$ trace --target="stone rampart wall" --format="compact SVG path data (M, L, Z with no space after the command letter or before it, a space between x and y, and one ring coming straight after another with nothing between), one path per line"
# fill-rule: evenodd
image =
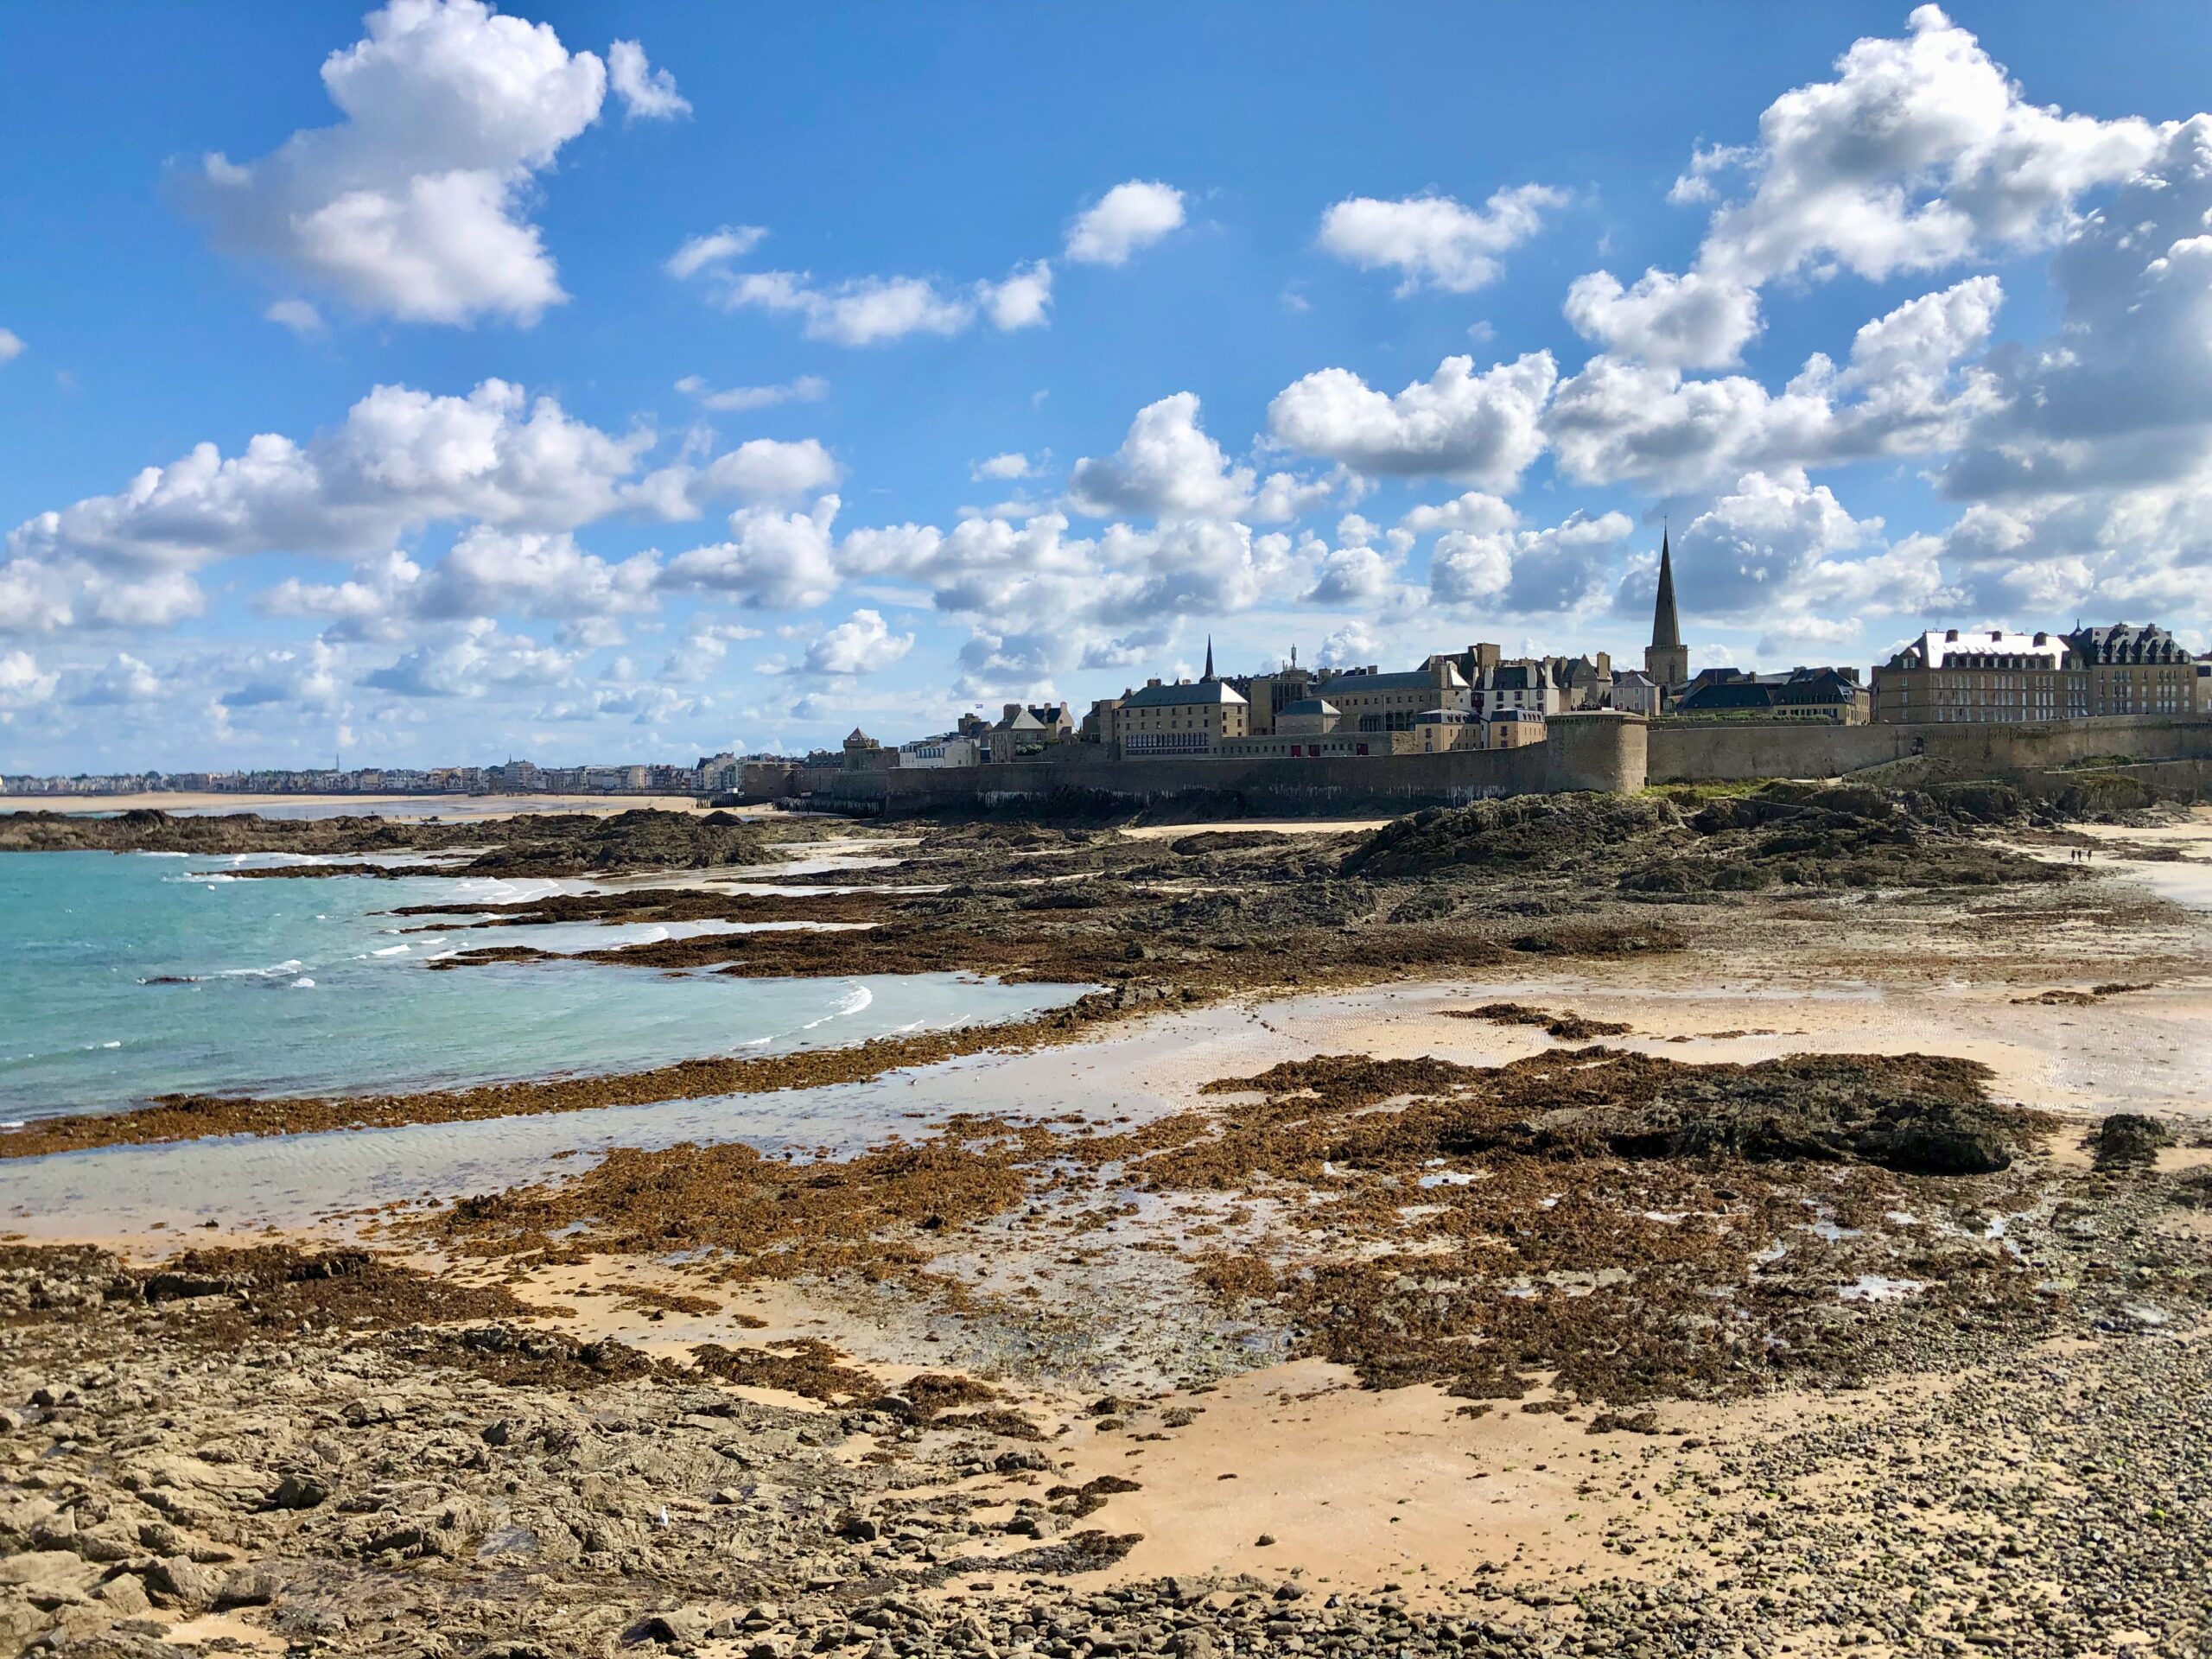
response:
M1103 811L1175 800L1196 810L1255 817L1380 816L1505 795L1583 790L1630 792L1647 785L1839 776L1919 754L1986 777L2018 776L2092 760L2121 761L2183 794L2212 761L2212 721L2202 717L2091 719L2014 727L1966 724L1840 726L1790 721L1673 723L1607 714L1554 716L1546 742L1517 749L1368 758L1112 760L1061 753L1052 760L958 768L867 771L798 769L783 775L782 791L826 810L893 817L947 810ZM777 781L747 768L747 798L776 798Z
M1831 725L1791 721L1655 722L1649 731L1647 776L1651 784L1735 781L1764 778L1836 776L1919 754L1995 776L2111 757L2145 761L2212 756L2212 720L2201 717L2100 717L2015 726L1974 723Z

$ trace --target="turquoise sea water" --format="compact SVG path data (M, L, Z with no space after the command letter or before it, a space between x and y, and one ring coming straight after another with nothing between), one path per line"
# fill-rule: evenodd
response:
M431 879L226 880L238 865L301 861L280 858L226 859L60 852L0 856L0 1121L107 1109L178 1090L272 1094L377 1091L572 1072L634 1070L677 1058L850 1043L893 1031L1012 1018L1075 995L1065 988L1008 987L957 976L902 976L834 980L758 981L577 963L516 964L441 973L424 969L432 955L494 941L574 950L660 936L655 931L588 925L403 935L416 920L378 913L420 902L504 902L583 884Z

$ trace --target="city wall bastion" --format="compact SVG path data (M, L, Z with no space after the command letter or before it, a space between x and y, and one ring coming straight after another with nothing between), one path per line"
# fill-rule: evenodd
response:
M1680 721L1598 711L1552 716L1546 741L1516 749L1452 751L1441 754L1319 759L1067 759L960 767L873 770L747 767L747 798L800 800L817 810L889 818L949 810L1071 810L1090 804L1103 812L1174 803L1232 807L1257 817L1376 816L1518 794L1572 791L1631 792L1649 785L1732 782L1769 778L1829 778L1921 757L1962 776L2007 779L2033 789L2058 770L2094 766L2134 774L2165 793L2201 798L2212 791L2212 720L2202 716L2094 718L2022 725L1911 724L1834 725L1796 721Z

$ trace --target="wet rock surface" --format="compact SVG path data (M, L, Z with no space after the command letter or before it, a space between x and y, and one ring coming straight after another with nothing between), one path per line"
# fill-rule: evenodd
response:
M739 1146L619 1154L560 1184L483 1195L385 1234L435 1242L444 1264L340 1248L205 1249L134 1264L92 1247L0 1246L0 1651L162 1656L250 1650L502 1659L671 1650L747 1659L1403 1654L2205 1654L2212 1554L2212 1180L2130 1115L2063 1126L1994 1096L1980 1066L1938 1055L1800 1055L1754 1065L1690 1064L1583 1043L1611 1034L1546 999L1465 1009L1542 1051L1503 1066L1325 1053L1219 1082L1194 1108L1144 1123L973 1116L850 1158L769 1158ZM1611 852L1558 860L1533 836L1390 873L1342 868L1366 838L1148 844L1061 826L946 826L886 879L939 893L594 895L559 919L768 919L835 899L837 918L958 929L1035 971L1081 959L1109 988L1022 1033L944 1033L837 1053L381 1102L172 1103L135 1123L166 1134L491 1116L728 1089L729 1072L770 1088L952 1057L964 1042L1072 1040L1107 1020L1240 990L1321 983L1681 947L1800 922L1823 940L1942 893L1971 893L1982 946L2063 885L1951 856L1985 824L2048 834L1998 796L1909 808L1815 791L1696 828L1711 798L1646 799ZM1385 1580L1294 1558L1298 1522L1243 1462L1236 1532L1250 1573L1161 1578L1137 1512L1158 1491L1140 1455L1205 1434L1217 1381L1293 1357L1380 1401L1435 1397L1503 1514L1537 1478L1479 1436L1505 1421L1551 1425L1586 1452L1560 1537ZM680 1276L605 1294L639 1316L622 1338L593 1330L557 1277L635 1261ZM721 1305L798 1294L856 1322L793 1336ZM1875 885L1704 881L1732 863L1783 872L1805 857L1845 860ZM1665 859L1700 867L1678 906L1622 878ZM898 1329L929 1363L861 1357L855 1333ZM662 1318L722 1319L715 1338L646 1339ZM1412 860L1433 842L1400 830L1382 850ZM2067 978L2044 961L2004 989Z
M701 815L645 809L610 814L548 813L461 821L351 817L284 819L255 814L174 816L156 810L137 809L103 818L43 811L0 817L0 851L144 851L219 855L276 853L322 856L415 850L452 855L435 864L365 863L227 873L264 877L474 875L559 877L764 863L782 856L781 844L827 834L822 826L794 819L779 819L772 826L722 811Z
M1886 1353L1827 1376L1810 1408L1712 1438L1629 1400L1633 1371L1608 1357L1636 1329L1594 1313L1573 1274L1605 1267L1662 1275L1684 1222L1638 1218L1657 1244L1625 1240L1586 1187L1539 1214L1585 1207L1581 1223L1517 1246L1535 1296L1484 1296L1509 1308L1557 1300L1568 1319L1505 1330L1503 1362L1592 1436L1573 1567L1503 1549L1470 1571L1357 1580L1308 1561L1283 1574L1165 1578L1128 1572L1142 1535L1116 1516L1149 1478L1068 1473L1068 1426L1116 1427L1135 1446L1203 1431L1204 1383L1166 1399L1075 1376L1021 1400L958 1371L922 1371L893 1383L818 1341L664 1356L425 1299L486 1293L381 1259L282 1249L193 1252L138 1267L92 1247L8 1249L0 1280L0 1630L14 1649L78 1655L217 1653L242 1639L329 1654L605 1654L1106 1656L1968 1652L2196 1655L2212 1637L2202 1586L2212 1563L2212 1461L2202 1411L2212 1391L2212 1280L2183 1175L2037 1173L2033 1191L1948 1180L1899 1188L1891 1171L1817 1161L1799 1176L1856 1169L1882 1185L1853 1194L1821 1185L1841 1219L1796 1233L1770 1289L1834 1309L1833 1355ZM1259 1153L1293 1181L1313 1150L1372 1174L1421 1148L1370 1119L1419 1114L1422 1090L1447 1124L1470 1079L1436 1063L1316 1061L1262 1089ZM1901 1241L1933 1259L1948 1238L1962 1267L1986 1253L2044 1285L2036 1319L1915 1316L1907 1301L1840 1301L1834 1283ZM1360 1303L1362 1331L1407 1332L1466 1261L1402 1257ZM1177 1136L1101 1147L1112 1192L1064 1191L1060 1255L1096 1201L1129 1189L1132 1168L1201 1151ZM1742 1203L1763 1164L1707 1150L1691 1161ZM1596 1161L1616 1183L1649 1165L1585 1147L1554 1159L1551 1188ZM1328 1254L1364 1263L1381 1209L1353 1205ZM1318 1225L1292 1237L1284 1276L1317 1281ZM1144 1303L1106 1295L1087 1304L1092 1323L1142 1323ZM350 1287L345 1303L276 1305L296 1287ZM1973 1075L1936 1071L1901 1091L1972 1090ZM1311 1335L1335 1339L1310 1300L1284 1305ZM1919 1205L1885 1238L1872 1206ZM2001 1197L2006 1230L1966 1225ZM1270 1526L1269 1496L1254 1489L1250 1532ZM1793 1189L1768 1219L1806 1211ZM1543 1265L1572 1243L1576 1267Z
M2176 1143L2174 1130L2158 1119L2139 1113L2121 1112L2106 1116L2088 1139L2095 1166L2103 1171L2153 1165L2159 1151Z
M2067 1205L2106 1203L2112 1181L2064 1174L2046 1150L2054 1120L1990 1098L1981 1065L1932 1056L1802 1056L1752 1065L1698 1065L1592 1047L1560 1049L1499 1067L1324 1055L1208 1086L1224 1103L1104 1134L1090 1124L976 1116L848 1159L769 1158L742 1144L618 1151L571 1179L467 1199L399 1225L446 1252L520 1268L658 1251L681 1251L715 1286L834 1281L900 1295L992 1332L994 1362L1049 1369L1083 1344L1044 1313L1094 1306L1099 1261L1144 1263L1116 1293L1161 1285L1171 1305L1147 1316L1179 1375L1235 1365L1236 1345L1208 1332L1240 1325L1266 1334L1258 1351L1335 1361L1378 1389L1432 1382L1470 1400L1522 1398L1541 1376L1560 1396L1618 1406L1667 1398L1726 1399L1805 1384L1834 1388L2036 1338L2080 1322L2084 1283L2109 1284L2108 1267L2052 1264L2114 1247ZM875 1386L825 1351L803 1344L696 1357L726 1378L850 1401ZM2212 1247L2193 1242L2140 1272L2201 1296ZM2196 1201L2181 1174L2152 1183L2161 1205Z

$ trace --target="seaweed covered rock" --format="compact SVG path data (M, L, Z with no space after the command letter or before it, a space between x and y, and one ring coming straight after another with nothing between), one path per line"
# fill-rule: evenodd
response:
M1506 1151L1552 1157L1708 1158L1760 1162L1791 1160L1871 1163L1906 1173L1932 1175L1982 1174L2005 1169L2042 1124L2033 1115L1993 1103L1985 1095L1988 1070L1976 1062L1920 1055L1887 1057L1806 1055L1745 1065L1685 1066L1643 1056L1584 1049L1593 1063L1525 1090L1533 1110L1515 1111L1516 1089L1469 1109L1438 1143L1443 1154Z
M310 819L270 818L256 813L180 816L153 809L133 809L106 817L51 811L24 812L0 817L0 851L145 851L216 855L276 851L313 855L438 849L484 841L486 826L353 815Z
M1694 837L1643 860L1621 874L1616 885L1624 893L1664 896L1757 891L1778 886L1828 888L1969 887L2066 879L2065 868L2024 857L1978 838L1975 830L2029 820L2031 806L2016 788L1996 783L1952 783L1920 790L1888 790L1865 785L1775 782L1748 793L1706 801L1686 821Z
M2089 1138L2089 1147L2096 1166L2100 1171L2147 1166L2155 1163L2158 1152L2173 1143L2173 1135L2166 1125L2154 1118L2139 1113L2122 1112L2107 1116Z
M1567 794L1479 801L1460 809L1433 808L1395 821L1376 831L1346 855L1340 868L1344 875L1377 878L1416 876L1458 869L1493 872L1554 868L1585 861L1595 850L1680 826L1678 810L1662 799L1591 794Z
M506 824L505 843L475 857L465 868L467 874L556 876L624 869L704 868L767 862L777 855L758 826L723 811L702 816L639 809L609 816L562 814L518 817Z
M270 852L319 855L484 849L466 862L443 866L442 874L572 875L627 869L687 868L760 863L779 857L780 850L757 823L727 812L692 813L645 809L614 813L518 813L504 820L464 822L350 816L296 820L270 818L251 812L184 817L143 808L105 818L42 812L0 817L0 851L93 850L177 852L210 856ZM347 874L388 874L423 873L364 866ZM783 825L775 840L788 840L793 832Z

